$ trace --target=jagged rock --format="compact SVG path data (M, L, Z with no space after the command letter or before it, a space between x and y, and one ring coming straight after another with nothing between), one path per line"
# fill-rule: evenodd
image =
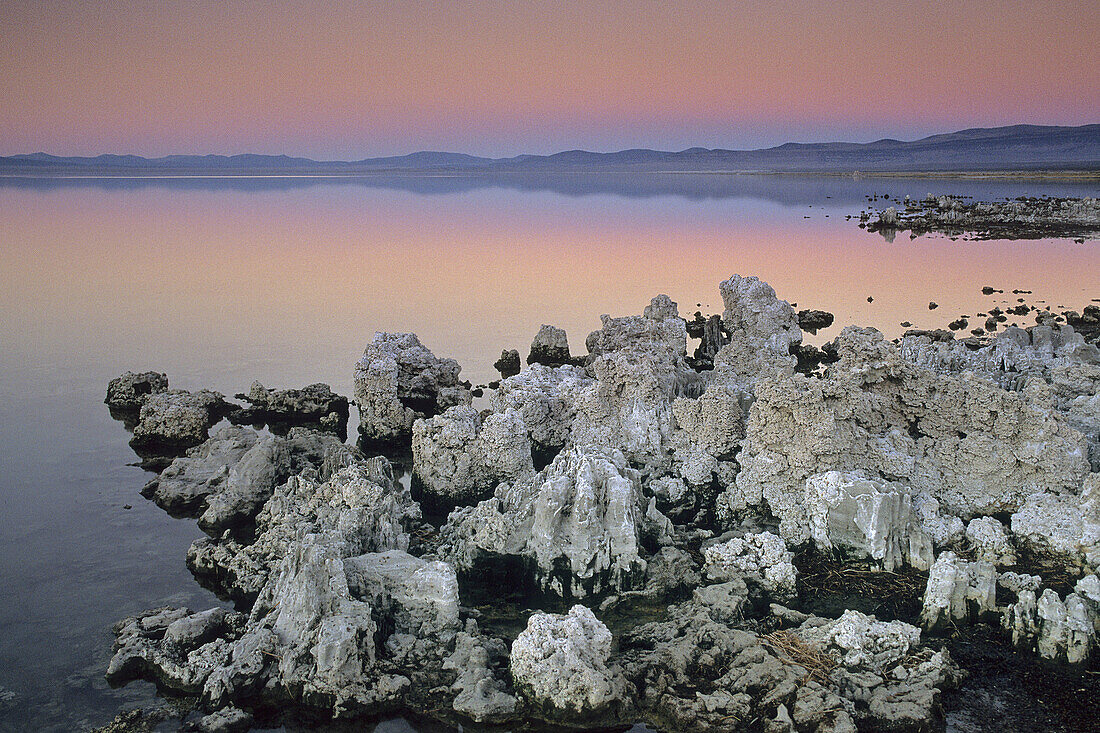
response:
M1090 474L1079 496L1068 494L1038 493L1031 495L1011 518L1011 530L1016 539L1041 553L1059 555L1076 564L1093 569L1100 567L1100 474Z
M732 510L766 501L771 512L780 519L780 530L786 541L800 543L809 538L803 503L805 479L830 470L859 471L871 477L907 477L914 491L936 499L944 511L964 518L1017 510L1038 485L1057 491L1077 488L1088 471L1084 438L1050 408L1048 396L1036 382L1019 391L1007 391L972 373L946 374L913 363L875 330L847 327L837 339L839 361L829 367L823 379L776 375L756 379L755 396L738 460L741 466L734 490L728 491L724 501Z
M801 343L802 337L795 312L788 302L780 300L771 286L753 276L745 278L735 275L719 285L725 308L723 322L731 337L731 342L724 347L715 358L715 371L725 371L739 379L747 381L763 371L774 368L793 369L795 362L791 349Z
M372 342L366 348L363 356L356 364L354 378L354 397L360 412L359 438L366 443L404 442L408 439L416 419L435 415L453 406L470 403L472 397L467 386L459 383L458 376L461 368L455 360L438 358L422 345L415 334L401 333L376 333Z
M720 315L714 315L704 318L701 313L697 312L694 319L685 323L689 337L700 339L700 343L693 355L692 366L698 369L712 369L715 357L724 345L730 342L731 338L729 333L724 324Z
M715 384L708 386L705 392L696 399L681 397L674 400L671 405L677 428L686 432L689 441L703 451L717 459L732 457L739 448L744 434L744 423L752 398L751 394L736 385Z
M168 392L168 379L165 374L156 372L134 373L128 371L109 382L106 395L105 402L112 411L122 414L138 412L151 395Z
M502 350L500 358L493 365L500 375L503 380L521 373L522 364L518 350L507 350Z
M948 551L941 554L931 568L924 596L920 622L926 630L942 629L948 625L963 622L994 610L998 575L993 565L984 561L971 562L959 559L953 552Z
M573 716L595 716L616 704L621 705L628 701L628 686L620 670L610 663L612 634L584 605L574 605L567 614L536 613L529 617L526 629L513 642L511 652L511 672L518 692L538 707Z
M565 331L551 325L543 324L533 340L527 358L528 365L541 364L551 367L572 364L573 360L570 354L567 336Z
M873 559L886 570L893 570L904 563L922 571L928 569L934 560L932 540L921 525L920 517L912 505L909 489L900 484L867 478L859 474L833 471L808 477L805 488L805 500L811 535L819 549L829 551L835 547L856 557Z
M385 643L387 655L406 664L414 664L436 657L450 645L461 626L459 622L459 588L454 567L442 561L429 561L415 557L402 550L388 550L380 553L369 553L345 559L344 568L352 595L369 603L374 614L388 619L390 631Z
M1015 551L1012 546L1004 527L999 521L991 517L979 517L970 521L966 528L966 535L978 559L984 560L998 567L1015 565L1017 560Z
M579 598L608 591L625 591L641 585L646 568L642 538L667 532L670 524L643 495L638 472L628 467L621 453L586 453L572 447L559 454L552 464L530 481L513 487L503 483L493 498L452 513L441 531L440 554L466 574L482 562L508 556L527 562L538 586L559 596Z
M855 610L848 609L839 619L819 626L805 625L796 632L804 640L819 647L850 670L872 671L880 674L904 659L920 642L920 629L901 621L884 622Z
M536 364L520 374L502 381L498 390L489 398L490 408L495 412L503 412L512 407L519 411L532 442L539 452L553 456L567 443L576 414L576 405L579 395L591 385L593 380L587 377L583 369L571 365L554 368Z
M293 476L275 490L255 519L254 540L247 544L229 537L197 540L188 551L188 566L200 581L233 599L247 602L256 597L267 581L271 570L295 538L308 534L320 536L341 558L392 549L406 550L409 545L408 524L420 517L419 507L411 498L408 489L394 479L389 462L382 456L338 470L323 484L305 474Z
M1097 643L1100 632L1100 586L1094 574L1078 582L1077 588L1062 599L1053 589L1047 588L1037 597L1037 589L1030 587L1018 591L1017 600L1004 610L1002 625L1011 632L1014 644L1037 652L1043 658L1074 664L1082 664L1088 661Z
M503 481L513 482L530 478L534 473L531 442L520 412L513 407L484 416L469 406L456 406L433 418L418 421L414 424L412 438L413 472L433 504L449 507L472 504L491 495L496 486Z
M193 393L182 390L173 390L149 395L141 406L130 444L137 454L144 459L170 458L182 454L188 449L204 442L208 437L208 430L225 416L229 408L220 393L204 390Z
M479 723L491 722L506 719L517 710L518 700L507 691L508 687L500 670L507 666L509 649L501 639L490 639L480 634L475 620L469 619L465 629L457 634L453 654L445 659L442 668L456 672L457 678L450 688L456 693L452 706L455 711Z
M820 310L800 310L797 314L797 320L799 328L812 334L816 334L818 330L825 329L832 325L834 321L834 314Z
M780 537L769 532L761 532L704 547L705 571L709 578L721 581L726 581L739 577L751 582L772 598L782 601L789 600L797 594L796 583L796 570L792 562L793 557Z
M237 423L268 424L277 432L286 432L291 426L306 425L335 434L342 440L346 440L349 415L349 404L347 398L333 393L329 385L321 383L312 384L300 389L275 390L266 388L258 381L252 384L248 393L237 395L238 399L243 399L250 403L251 407L229 417Z
M135 679L149 679L163 688L190 694L200 693L211 670L229 659L228 641L241 635L247 616L217 608L194 614L189 609L161 607L124 619L115 625L115 650L106 673L107 681L115 687Z
M321 480L327 480L333 471L363 458L361 454L330 435L303 428L293 428L285 437L263 436L249 428L227 425L216 429L208 440L177 458L143 488L141 493L175 516L203 515L203 524L217 535L221 530L250 520L274 490L292 475L307 470L317 470Z

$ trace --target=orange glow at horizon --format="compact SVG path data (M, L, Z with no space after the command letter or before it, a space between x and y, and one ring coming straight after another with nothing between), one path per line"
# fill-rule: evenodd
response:
M570 147L752 147L791 139L854 138L888 132L912 136L970 126L1020 123L1082 124L1096 122L1100 106L1100 22L1093 3L1067 0L1038 4L987 0L983 2L510 3L370 4L336 2L36 3L13 0L0 7L0 155L45 150L59 154L257 152L352 158L442 147L484 154L548 152Z

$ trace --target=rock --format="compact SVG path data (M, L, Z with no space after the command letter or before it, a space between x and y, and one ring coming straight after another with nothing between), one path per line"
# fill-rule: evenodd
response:
M258 511L277 486L282 484L292 475L307 470L317 471L321 480L327 480L333 471L362 459L362 455L355 449L345 445L331 435L304 428L294 428L285 436L262 436L252 429L227 425L216 429L208 440L177 458L143 488L142 493L174 516L203 516L202 525L214 533L248 522Z
M531 441L520 411L510 408L484 417L470 406L456 406L439 416L414 422L412 438L413 470L415 477L428 495L430 505L449 509L457 505L469 505L489 497L499 483L527 479L534 475Z
M470 618L465 629L457 634L454 653L443 661L443 669L455 671L457 678L450 688L456 693L452 706L454 710L478 723L483 723L506 719L517 711L518 700L507 691L508 687L500 671L508 662L508 648L502 640L486 638L479 633L476 622Z
M792 347L801 343L802 337L795 311L787 302L779 299L770 285L752 276L745 278L735 275L719 285L725 307L723 321L732 339L716 357L716 369L723 367L744 379L751 377L767 367L793 367Z
M443 529L439 552L463 573L470 573L482 563L509 556L527 564L533 582L544 590L566 598L579 598L611 591L618 592L641 586L646 568L642 539L667 533L670 523L644 498L637 471L630 469L621 453L587 453L571 448L562 452L544 471L530 481L513 487L503 484L494 498L452 513Z
M130 413L137 413L150 396L168 391L168 379L165 374L156 372L134 373L128 371L109 382L106 395L105 402L113 413L125 414Z
M521 369L521 361L519 352L513 349L511 350L502 350L500 358L495 362L493 366L500 374L502 379L514 376L520 373Z
M799 310L797 316L798 324L800 328L813 334L822 329L827 328L833 324L834 320L834 314L820 310Z
M868 477L907 476L914 495L923 494L936 500L944 512L964 518L1018 510L1037 485L1061 491L1077 488L1088 472L1085 439L1050 408L1048 393L1037 383L1026 389L1007 390L969 370L958 374L942 372L909 359L906 351L915 345L904 338L899 346L889 343L876 330L847 327L837 339L839 360L819 379L777 374L757 379L745 437L738 458L741 468L734 488L727 490L723 502L733 510L766 502L770 512L780 520L780 531L786 541L799 544L809 538L804 485L810 476L832 470L861 473ZM923 350L930 348L928 342L917 342Z
M258 381L253 383L248 394L236 395L253 406L229 417L239 424L250 423L259 425L269 424L275 432L284 434L293 426L306 425L335 434L343 441L347 439L347 424L349 417L349 404L347 398L333 393L329 385L321 383L313 384L300 389L275 390L266 388Z
M700 343L693 355L692 366L697 369L713 369L714 358L724 345L730 342L731 337L722 320L721 316L715 315L704 318L701 313L696 312L694 319L685 323L689 337L700 339Z
M140 457L154 463L159 459L168 459L183 454L186 450L202 443L208 438L208 430L223 418L229 409L221 394L204 389L194 393L181 390L151 393L141 406L130 444Z
M763 532L704 547L705 571L709 578L721 581L742 577L760 589L770 598L780 601L790 600L797 594L796 581L797 572L792 562L793 557L780 537L769 532Z
M988 562L997 567L1012 566L1016 564L1016 555L1003 525L993 517L979 517L970 521L966 528L966 535L978 559Z
M804 625L797 632L802 639L820 648L835 658L849 670L871 671L880 674L903 660L920 642L921 629L901 621L884 622L855 610L848 609L838 619L823 625Z
M389 462L381 456L337 470L323 483L305 473L292 477L276 489L255 518L252 542L230 538L198 540L188 551L188 566L200 581L224 595L240 601L251 602L267 583L271 570L284 555L295 538L309 534L322 538L338 557L351 557L365 553L396 549L407 550L409 545L408 525L420 517L419 507L411 498L408 489L395 480Z
M1078 566L1093 569L1100 567L1100 474L1090 474L1080 495L1045 493L1031 494L1011 519L1011 532L1016 539L1041 554L1054 554Z
M550 457L541 464L548 463L567 442L576 416L576 405L581 393L588 389L593 382L581 368L570 366L553 368L540 365L535 365L518 375L502 381L497 392L489 398L490 409L500 414L512 407L519 411L537 455Z
M953 552L948 551L941 554L931 568L923 601L921 623L926 630L940 630L949 625L967 621L994 610L998 575L992 564L984 561L969 562L958 558Z
M382 444L407 441L411 437L412 426L416 419L433 416L453 406L471 403L469 388L457 380L461 368L454 359L439 359L421 343L415 334L376 333L372 342L366 348L363 356L356 364L354 378L354 397L360 412L360 441L366 444Z
M253 716L249 713L236 707L230 706L203 717L198 721L197 728L202 733L246 733L253 726Z
M567 614L535 613L529 617L526 629L513 642L511 652L511 672L517 691L536 706L569 716L594 716L615 705L627 702L628 687L619 669L609 665L612 637L610 631L583 605L574 605Z
M965 318L960 318L956 320L951 322L948 327L953 331L957 331L962 330L967 328L969 324L968 320Z
M919 515L913 506L909 488L897 483L867 478L859 474L833 471L808 477L805 487L805 500L811 535L819 549L826 551L836 548L855 557L871 559L879 563L886 570L891 571L905 563L921 571L928 569L934 560L932 539L922 527Z
M1020 589L1016 601L1005 609L1002 621L1003 626L1010 631L1015 644L1038 653L1042 658L1077 665L1088 662L1097 643L1097 636L1100 629L1100 603L1096 592L1100 587L1092 574L1090 582L1079 582L1077 590L1066 595L1064 600L1050 588L1045 589L1037 600L1035 588Z
M933 301L930 301L928 305L928 310L933 310L939 307L938 304Z
M552 367L560 366L572 363L566 332L551 325L543 324L532 342L527 360L528 365L541 364Z

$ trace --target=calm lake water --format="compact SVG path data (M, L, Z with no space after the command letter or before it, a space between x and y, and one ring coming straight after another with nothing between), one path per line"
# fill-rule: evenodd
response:
M140 683L112 692L101 678L111 651L111 625L121 617L160 604L208 607L217 601L194 583L183 563L187 546L201 534L192 520L173 520L137 493L150 476L134 466L124 427L110 419L102 400L108 380L125 370L168 372L172 387L244 392L255 379L279 389L323 381L350 395L353 364L376 330L415 331L434 353L458 358L466 378L481 384L495 377L491 366L503 347L525 350L542 322L566 328L575 354L602 314L637 314L655 293L668 293L685 314L721 312L718 283L734 273L759 275L798 307L832 310L837 324L816 338L829 340L846 324L872 325L897 336L901 320L932 329L1015 296L981 296L981 286L1035 291L1028 299L1079 310L1100 292L1100 243L1063 240L971 242L902 235L892 244L844 219L867 207L866 195L946 193L990 199L1024 195L1099 195L1096 184L644 174L477 178L63 180L0 178L0 687L17 694L13 703L0 703L0 730L72 730L105 723L122 707L152 700L152 686ZM391 721L385 730L409 729Z

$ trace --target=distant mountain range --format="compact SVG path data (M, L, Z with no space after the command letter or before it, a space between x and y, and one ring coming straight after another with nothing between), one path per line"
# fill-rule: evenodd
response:
M348 175L380 173L631 172L882 172L1100 169L1100 123L1074 127L1023 125L989 128L976 128L909 141L885 139L869 143L789 143L757 151L695 148L672 152L638 148L608 153L572 150L549 155L525 155L495 159L457 153L425 151L405 155L350 161L322 161L282 155L173 155L156 158L110 154L91 157L62 157L41 153L0 157L0 174L45 175Z

